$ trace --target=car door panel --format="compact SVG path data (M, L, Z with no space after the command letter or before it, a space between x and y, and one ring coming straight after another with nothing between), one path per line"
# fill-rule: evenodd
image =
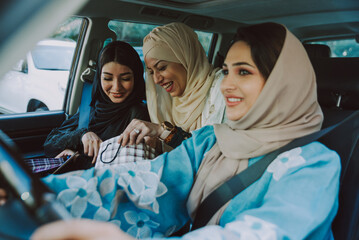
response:
M38 112L22 114L18 114L4 115L0 116L0 129L4 131L15 143L25 158L44 157L43 144L47 136L53 128L60 126L67 116L64 111L60 111L54 111Z

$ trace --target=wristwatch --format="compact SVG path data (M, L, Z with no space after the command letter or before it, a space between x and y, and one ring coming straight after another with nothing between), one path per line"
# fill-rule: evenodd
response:
M170 142L173 136L176 131L176 127L169 122L167 121L165 121L161 123L161 127L162 126L164 130L162 134L159 137L159 139L167 143Z

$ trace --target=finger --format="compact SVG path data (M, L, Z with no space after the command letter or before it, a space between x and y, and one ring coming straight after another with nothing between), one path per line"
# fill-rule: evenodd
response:
M94 156L92 162L92 164L95 164L96 162L99 151L100 145L102 141L101 140L95 145L94 152Z
M56 156L54 157L57 158L62 158L64 155L64 151L63 151Z
M144 138L148 136L149 130L150 129L144 129L144 130L140 132L141 133L137 136L136 143L136 144L140 144L144 139Z
M72 155L73 153L73 151L66 149L64 150L55 157L56 158L61 158L65 157L69 155Z
M88 154L89 142L88 141L84 141L83 143L84 147L84 154L87 155Z
M129 145L133 145L135 144L137 139L141 133L141 130L137 129L135 129L130 133L129 144Z
M118 142L116 142L122 145L123 135L124 134L121 134L118 139Z
M123 132L122 137L122 146L124 146L128 145L130 137L130 134L132 130L130 131L127 130L126 132Z
M91 143L89 145L88 150L88 154L87 155L91 157L92 155L93 157L94 151L94 143L92 140Z
M139 129L138 127L142 122L142 121L137 119L133 119L123 132L120 137L118 141L122 146L127 146L125 145L131 144L130 142L132 131L133 133L134 129Z

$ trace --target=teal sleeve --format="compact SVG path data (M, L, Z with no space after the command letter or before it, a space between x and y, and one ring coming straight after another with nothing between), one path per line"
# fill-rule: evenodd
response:
M320 143L315 142L302 147L293 149L280 155L271 163L262 177L249 187L232 199L221 217L220 225L214 226L207 226L187 234L182 238L187 239L266 239L310 239L314 240L321 239L332 239L331 224L336 214L338 207L338 200L340 165L340 160L338 155Z

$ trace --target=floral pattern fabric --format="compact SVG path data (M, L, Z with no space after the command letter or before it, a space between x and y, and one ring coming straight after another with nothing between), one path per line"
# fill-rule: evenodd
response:
M139 239L148 238L162 239L176 231L190 219L186 209L186 203L198 169L205 153L213 146L216 141L212 126L208 126L194 132L193 137L183 142L179 147L152 160L146 160L123 164L106 168L83 170L60 175L51 175L42 180L57 193L57 199L65 205L74 218L87 218L111 222L119 226L122 230ZM188 239L328 239L332 237L330 226L338 207L337 197L339 186L340 163L338 155L318 142L314 142L305 146L293 149L279 155L269 166L261 178L239 194L230 201L217 226L208 226L186 234L183 238ZM258 161L263 157L258 157L249 160L249 166Z

